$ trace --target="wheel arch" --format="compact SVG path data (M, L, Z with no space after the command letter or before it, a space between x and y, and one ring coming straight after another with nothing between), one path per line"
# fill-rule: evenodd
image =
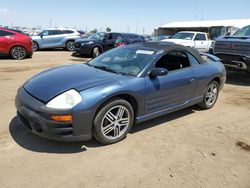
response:
M219 88L221 86L221 82L222 82L221 78L218 76L214 77L211 81L212 83L212 81L216 81L219 85Z
M104 106L110 101L117 98L119 99L119 98L124 100L128 102L129 102L132 107L134 111L134 117L135 119L138 113L138 103L136 99L133 95L125 93L120 93L122 94L116 94L104 99L98 107L95 113L94 118L96 115L100 110L103 106Z

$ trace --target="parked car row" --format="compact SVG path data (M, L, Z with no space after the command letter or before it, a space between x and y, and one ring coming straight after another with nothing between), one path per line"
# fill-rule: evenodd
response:
M102 53L111 49L115 47L122 46L138 42L145 42L145 41L144 37L137 34L125 33L109 32L107 33L103 32L99 32L92 35L86 39L79 39L75 41L75 47L74 51L75 51L74 55L91 55L92 57L96 57Z
M183 45L187 47L195 48L202 52L212 52L216 55L221 58L224 64L231 69L246 70L250 73L250 26L246 26L237 32L232 36L217 37L216 42L209 39L208 34L203 32L185 31L177 32L174 36L164 35L158 36L147 39L141 35L129 33L109 32L100 32L92 34L87 39L85 33L78 30L61 28L47 29L42 31L36 35L30 37L19 31L10 29L0 28L0 56L9 56L14 59L21 59L32 56L33 52L41 49L52 48L63 48L69 51L72 51L74 55L89 55L93 57L97 57L102 53L116 47L122 46L139 42L153 42L157 41L166 42L170 42Z

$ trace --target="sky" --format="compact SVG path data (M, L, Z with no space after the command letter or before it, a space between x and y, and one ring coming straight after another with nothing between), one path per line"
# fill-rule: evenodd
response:
M40 1L32 0L1 0L0 7L0 25L8 25L32 27L37 26L41 26L44 28L52 26L53 27L74 27L89 31L93 29L104 30L109 27L114 31L133 32L151 34L154 28L163 24L175 21L209 20L224 19L250 19L250 0L239 0L235 1L223 0L191 0L187 1L179 0L143 0L89 0L44 0Z

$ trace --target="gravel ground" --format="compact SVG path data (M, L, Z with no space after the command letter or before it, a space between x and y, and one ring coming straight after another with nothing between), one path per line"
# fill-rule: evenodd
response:
M0 126L0 187L6 188L29 187L43 188L48 187L139 187L147 188L156 187L186 187L190 188L201 187L211 188L218 187L228 188L233 187L250 188L250 80L250 76L238 73L228 73L228 80L214 108L210 110L201 110L196 106L174 113L134 126L126 139L119 143L107 146L101 146L95 141L71 143L64 143L46 140L33 135L22 128L15 117L14 99L18 88L31 76L51 67L60 65L86 62L89 59L72 57L71 53L63 51L43 51L34 53L33 58L20 61L5 59L0 59L0 113L1 117Z

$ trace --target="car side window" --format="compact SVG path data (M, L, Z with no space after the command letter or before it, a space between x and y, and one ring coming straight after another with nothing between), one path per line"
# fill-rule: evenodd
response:
M115 33L112 34L112 39L115 40L120 36L119 34Z
M0 30L0 37L9 36L15 35L14 34L6 31Z
M40 35L42 36L46 36L50 35L50 32L48 30L44 30Z
M51 35L59 35L64 34L63 31L59 30L53 30Z
M199 33L197 34L196 35L195 40L199 41L203 41L207 39L206 38L205 34L201 34Z
M71 30L63 30L62 33L65 34L70 34L75 33ZM79 30L78 32L80 33Z
M172 71L182 69L188 67L190 67L190 64L189 59L187 53L179 51L172 51L162 57L156 62L155 67L158 68L165 68L169 71Z
M196 58L192 55L189 53L187 53L189 61L192 66L196 66L200 64Z
M110 34L106 34L105 37L106 40L111 40L112 39L112 35L109 33Z

